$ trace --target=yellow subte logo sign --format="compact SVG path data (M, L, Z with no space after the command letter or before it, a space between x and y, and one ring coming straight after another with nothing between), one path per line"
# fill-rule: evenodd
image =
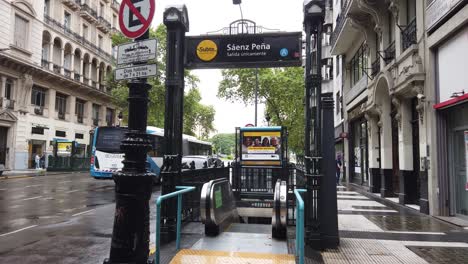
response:
M203 61L208 62L212 60L217 56L218 52L218 48L215 42L211 40L203 40L198 44L197 49L197 55L199 59Z

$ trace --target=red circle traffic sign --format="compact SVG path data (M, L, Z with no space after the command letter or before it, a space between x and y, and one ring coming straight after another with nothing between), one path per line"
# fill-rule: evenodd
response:
M122 32L126 37L131 38L137 38L144 34L149 28L153 18L155 10L155 0L123 0L120 6L119 13L119 25Z

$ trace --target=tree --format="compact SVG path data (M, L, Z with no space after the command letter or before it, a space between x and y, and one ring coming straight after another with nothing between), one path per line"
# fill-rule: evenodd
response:
M265 101L266 107L265 112L271 117L270 124L287 127L289 132L289 150L295 153L299 154L303 153L304 136L304 108L303 104L304 92L303 68L298 67L289 68L259 69L258 74L259 84L258 95L261 101ZM255 69L230 69L222 71L223 80L220 83L218 90L218 97L234 102L243 102L246 104L253 104L255 96Z
M184 116L184 133L200 137L206 139L210 132L214 131L213 123L215 115L214 107L201 104L201 96L197 87L199 82L199 78L186 70L185 77ZM155 30L150 28L150 38L155 38L158 40L157 59L157 78L148 78L148 82L152 87L149 92L148 125L160 127L164 127L165 99L166 39L166 27L162 24ZM123 112L125 124L127 122L128 110L128 90L127 83L122 81L120 82L113 80L113 76L110 76L109 84L114 102ZM113 47L131 41L120 33L112 35Z
M219 154L233 155L234 154L235 142L235 134L229 133L220 133L222 134L217 134L212 137L209 141L212 142L215 152Z

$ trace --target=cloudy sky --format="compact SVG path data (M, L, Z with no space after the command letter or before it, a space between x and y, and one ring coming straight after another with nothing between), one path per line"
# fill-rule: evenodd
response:
M186 35L196 35L205 34L211 31L215 31L227 26L234 20L240 19L240 11L238 6L232 4L232 0L156 0L156 13L153 22L153 26L155 27L162 22L162 15L165 7L175 4L185 4L188 9L190 25L190 32ZM243 126L249 123L254 123L254 106L241 103L231 103L217 98L218 85L221 80L221 70L197 70L193 71L200 79L199 88L202 94L202 103L215 106L216 114L214 125L218 133L233 133L236 126ZM260 26L272 29L278 29L282 31L302 31L302 0L242 0L242 7L244 18L253 20ZM259 104L258 113L258 125L266 124L264 117L264 106Z

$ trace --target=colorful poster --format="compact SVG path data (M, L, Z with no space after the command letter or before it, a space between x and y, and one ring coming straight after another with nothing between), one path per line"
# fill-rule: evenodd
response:
M71 154L72 148L72 142L57 142L57 153L60 154Z
M465 131L464 134L465 150L465 154L466 164L465 162L466 170L466 177L465 190L468 191L468 131Z
M247 161L281 161L281 131L260 131L250 132L243 132L242 143L242 160Z

